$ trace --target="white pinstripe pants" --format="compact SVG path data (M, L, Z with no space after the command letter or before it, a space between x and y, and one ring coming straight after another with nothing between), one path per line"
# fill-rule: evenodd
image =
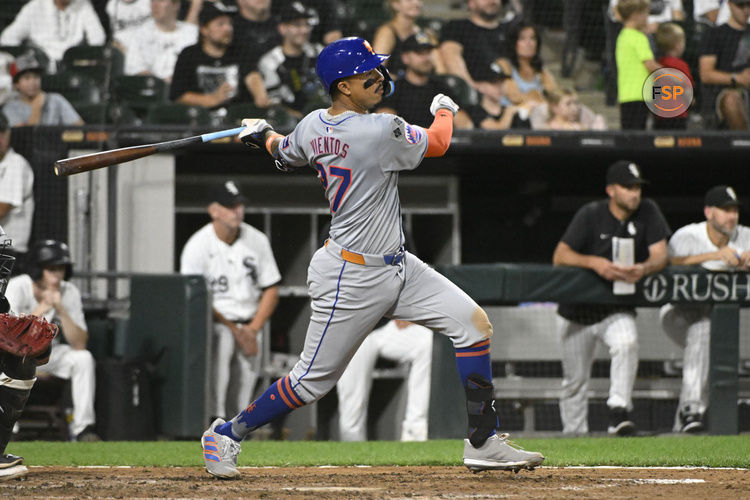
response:
M211 416L219 416L223 418L233 415L245 408L252 400L253 393L260 371L260 353L262 349L263 335L260 331L257 336L259 354L252 356L245 356L237 344L233 334L228 327L216 321L213 325L214 329L213 343L213 379L212 384L213 396ZM227 395L230 391L230 382L237 387L232 388L236 395L236 400L227 403ZM236 378L232 378L232 363L237 363Z
M683 360L683 373L681 390L677 413L675 419L674 430L679 431L682 426L679 420L679 413L682 408L689 407L688 413L705 413L708 403L708 379L710 344L710 307L700 306L691 306L666 304L660 310L660 319L662 327L670 339L684 349Z
M564 433L588 433L588 384L591 377L591 369L597 340L608 346L611 362L609 396L607 402L608 408L625 407L628 411L632 410L632 392L638 365L638 347L635 317L628 313L614 313L597 323L590 325L579 324L558 316L558 330L561 334L563 375L560 409Z

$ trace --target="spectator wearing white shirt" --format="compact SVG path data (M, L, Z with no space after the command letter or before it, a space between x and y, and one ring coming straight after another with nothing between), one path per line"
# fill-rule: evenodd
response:
M13 150L10 144L11 131L7 120L4 114L0 112L0 226L13 231L12 246L7 252L15 256L17 260L13 270L14 274L20 274L25 255L28 250L28 243L31 231L34 209L33 185L34 181L34 175L31 167L25 158Z
M177 19L180 7L180 0L150 0L151 10L151 18L142 26L123 32L121 39L117 40L125 51L125 74L130 75L153 75L170 84L178 55L183 49L196 43L198 39L198 28L194 25Z
M50 59L50 71L54 71L68 48L85 43L89 45L103 45L106 40L105 32L96 13L89 0L30 0L19 12L15 19L0 35L0 45L18 46L29 41L43 50Z
M151 18L150 0L107 0L106 11L109 21L109 25L111 33L113 39L117 39L122 32L140 27L147 23Z

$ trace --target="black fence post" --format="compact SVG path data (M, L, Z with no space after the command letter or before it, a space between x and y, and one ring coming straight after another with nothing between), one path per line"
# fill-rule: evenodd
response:
M739 430L738 411L738 391L739 387L738 374L739 350L739 312L740 308L738 304L715 304L713 308L711 323L709 385L710 398L708 416L709 434L716 435L738 434Z

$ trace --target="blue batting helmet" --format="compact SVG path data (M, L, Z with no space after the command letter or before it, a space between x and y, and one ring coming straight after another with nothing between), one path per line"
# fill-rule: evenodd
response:
M386 68L381 65L391 56L389 55L375 53L368 41L357 37L350 37L337 40L326 46L319 54L316 63L316 71L325 88L329 93L335 81L339 79L357 74L365 73L373 69L379 68L385 79L384 86L386 96L392 92L393 82Z

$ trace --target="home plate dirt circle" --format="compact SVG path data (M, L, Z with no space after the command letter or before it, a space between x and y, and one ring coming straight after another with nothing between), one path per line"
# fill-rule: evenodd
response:
M541 467L532 472L523 471L517 474L495 471L473 474L463 467L265 467L259 468L241 467L242 475L238 480L221 481L210 476L200 467L36 467L32 466L26 478L0 482L0 498L126 498L130 499L173 498L207 499L226 498L338 499L343 498L407 498L486 499L571 498L601 499L632 498L689 499L694 498L729 499L750 498L750 469L576 467L572 468Z

